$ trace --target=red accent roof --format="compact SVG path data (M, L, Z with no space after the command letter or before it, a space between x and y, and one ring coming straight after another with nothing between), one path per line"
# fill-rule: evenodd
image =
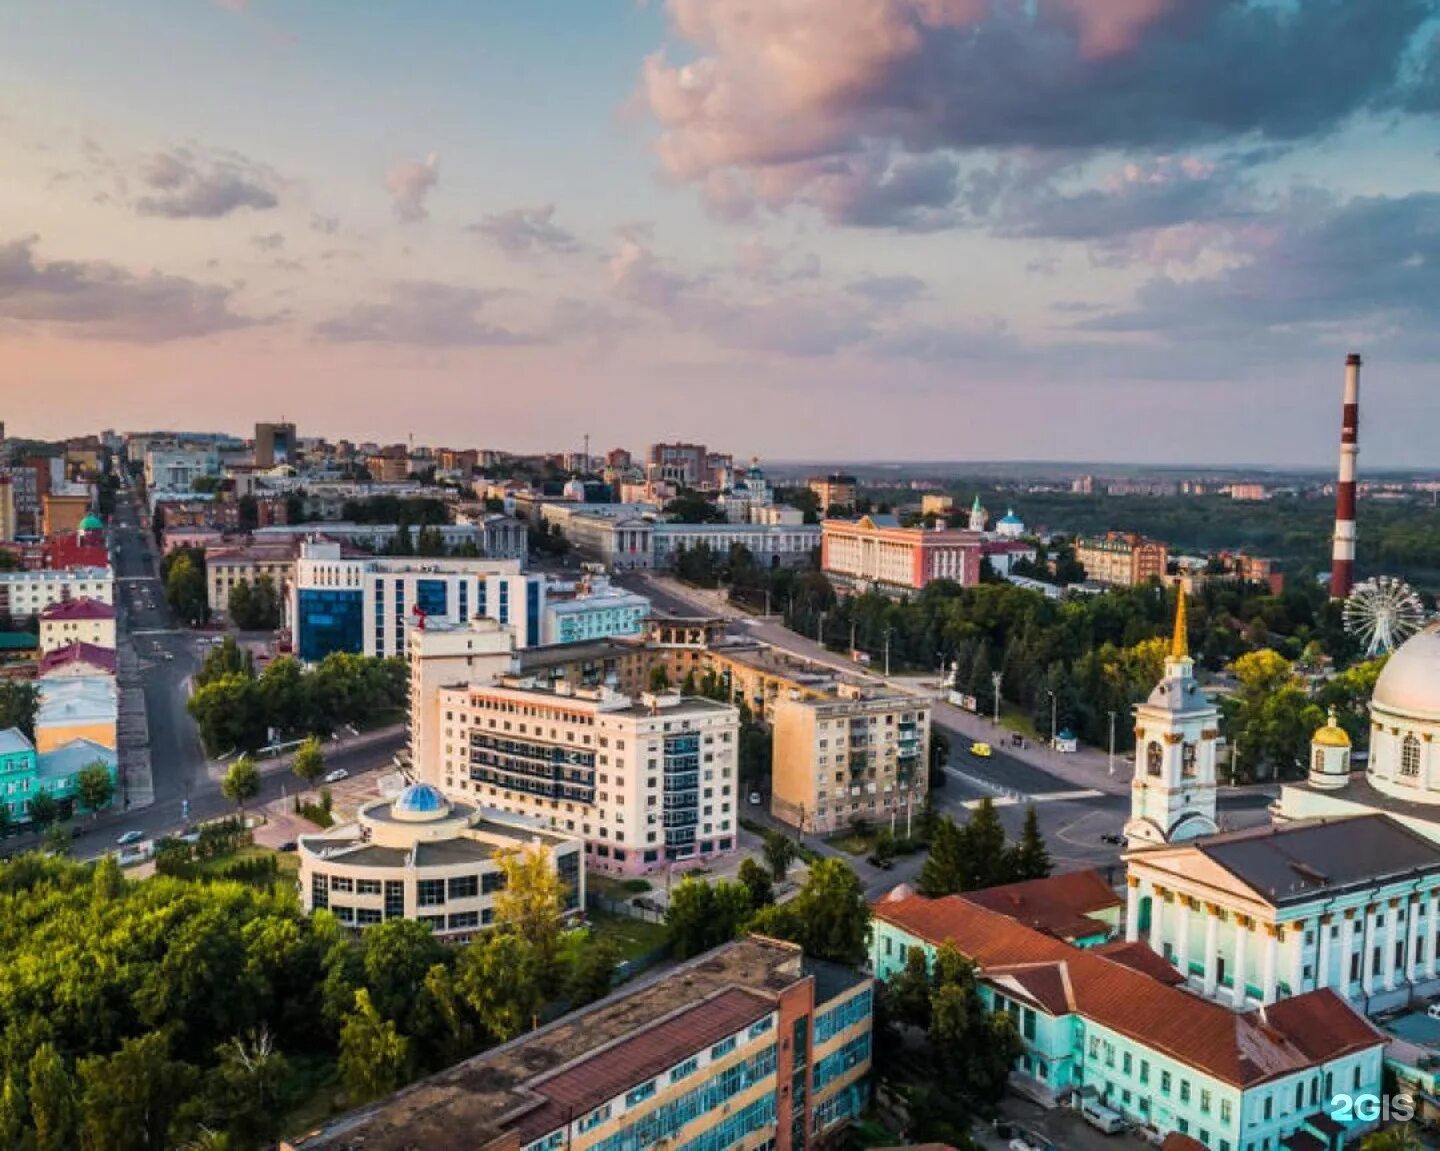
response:
M78 663L92 665L113 675L116 670L116 653L110 649L82 642L77 642L54 650L42 656L39 665L39 676L43 677L69 664Z
M987 973L1013 974L1012 968L1024 965L1063 965L1077 1013L1234 1086L1247 1087L1303 1069L1345 1051L1384 1046L1384 1037L1330 990L1311 992L1270 1007L1268 1017L1257 1011L1238 1013L1163 982L1112 957L1075 947L972 902L972 896L951 896L935 900L917 897L873 905L874 916L933 944L949 942Z
M42 621L61 620L84 620L115 619L115 612L113 606L85 596L73 599L60 601L49 606L42 611L40 617Z
M1196 1139L1177 1131L1169 1133L1160 1145L1161 1151L1210 1151L1207 1147Z
M96 533L86 533L78 537L72 534L58 535L47 538L41 546L42 566L50 570L64 570L81 567L109 567L109 555L102 538Z
M1163 983L1178 985L1184 983L1184 977L1167 961L1143 941L1127 942L1123 940L1116 940L1095 948L1096 953L1143 973Z
M1047 934L1068 940L1089 936L1107 930L1106 923L1090 917L1096 913L1121 908L1123 902L1096 869L1055 875L1040 879L1005 885L967 893L967 900Z

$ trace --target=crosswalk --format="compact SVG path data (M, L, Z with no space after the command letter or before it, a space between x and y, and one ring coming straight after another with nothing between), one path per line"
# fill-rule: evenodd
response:
M1078 789L1080 790L1049 792L1030 795L1013 794L993 798L991 802L995 808L1024 805L1076 801L1103 797L1106 793L1093 789ZM983 800L976 799L962 802L962 806L973 811Z

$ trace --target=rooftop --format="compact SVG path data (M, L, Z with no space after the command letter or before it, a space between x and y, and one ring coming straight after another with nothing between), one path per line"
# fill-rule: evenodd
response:
M34 750L32 742L17 728L0 729L0 755L10 755Z
M404 1151L420 1147L482 1147L503 1134L513 1134L522 1145L633 1085L657 1074L683 1057L773 1011L778 993L802 977L802 956L795 946L754 937L726 945L672 970L647 985L628 988L513 1041L458 1064L369 1107L345 1116L290 1145L309 1151Z
M99 762L112 769L116 767L116 754L114 750L88 739L76 739L38 757L38 770L42 777L67 777L94 763Z
M1097 913L1119 909L1124 903L1096 869L1054 875L1050 877L995 887L969 893L968 898L973 902L1032 928L1061 939L1081 938L1106 930L1106 922L1092 917Z
M81 642L77 642L56 649L43 655L39 663L39 674L42 678L70 665L88 665L113 675L116 669L116 653L111 649Z
M50 605L41 612L42 621L69 620L98 620L115 618L115 609L109 604L84 596L73 599L64 600Z
M1361 1049L1382 1045L1385 1038L1329 988L1288 999L1286 1011L1238 1012L1159 981L1116 958L1072 946L987 909L960 895L933 900L917 896L875 904L876 921L888 922L936 945L949 941L982 968L982 974L1020 981L1039 1005L1050 1014L1077 1013L1231 1085L1249 1087Z

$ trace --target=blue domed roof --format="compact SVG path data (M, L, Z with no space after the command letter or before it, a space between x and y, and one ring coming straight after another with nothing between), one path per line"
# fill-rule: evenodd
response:
M1010 524L1018 524L1022 523L1020 517L1016 516L1012 509L1010 509L1000 522Z
M424 783L418 783L406 787L395 800L392 806L393 813L426 814L439 814L448 811L449 805L442 793L432 785Z

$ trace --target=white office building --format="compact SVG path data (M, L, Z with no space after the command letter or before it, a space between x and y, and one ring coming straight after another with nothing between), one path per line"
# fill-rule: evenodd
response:
M614 587L603 577L591 577L573 598L562 599L551 596L545 608L542 629L542 644L568 643L619 636L640 634L651 611L651 603L647 597Z
M82 568L55 571L45 570L0 572L0 615L19 620L35 617L52 605L65 601L86 598L107 604L113 604L113 575L110 568Z

